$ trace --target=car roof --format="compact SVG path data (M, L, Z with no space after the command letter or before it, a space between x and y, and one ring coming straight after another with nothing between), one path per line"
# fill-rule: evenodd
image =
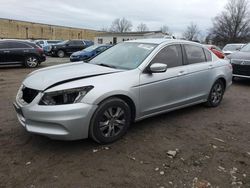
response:
M141 43L152 44L156 44L158 45L164 43L174 43L172 42L183 43L201 45L200 43L190 41L184 40L171 39L159 38L151 38L147 39L139 39L127 41L124 42L134 42Z
M30 43L35 44L33 42L26 40L10 39L4 39L0 40L0 42L19 42L26 43Z

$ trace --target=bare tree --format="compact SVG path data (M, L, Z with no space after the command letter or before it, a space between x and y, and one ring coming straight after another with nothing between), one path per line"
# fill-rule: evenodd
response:
M137 27L137 31L142 32L150 30L149 29L146 24L142 23L140 23Z
M164 24L161 28L160 26L160 31L163 33L169 34L170 32L169 31L169 27L165 25Z
M126 32L131 31L132 27L132 25L131 21L128 20L124 18L118 18L114 20L110 28L110 31L113 32Z
M99 30L103 32L108 32L109 30L109 28L107 27L103 27Z
M200 32L198 26L196 24L192 23L185 29L187 30L183 33L183 37L187 40L191 40L189 41L196 40L197 40L199 36Z
M211 36L212 40L216 43L220 43L225 44L231 42L245 42L250 39L250 29L248 5L248 0L229 0L228 4L226 6L224 11L216 17L214 19L213 23L213 27L211 30Z

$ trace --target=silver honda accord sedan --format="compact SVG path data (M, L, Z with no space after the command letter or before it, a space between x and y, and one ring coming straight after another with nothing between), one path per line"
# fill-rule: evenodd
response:
M210 107L216 107L221 103L225 90L232 84L232 68L229 62L219 59L212 53L201 45L196 43L178 40L160 39L143 39L120 43L97 56L88 63L82 62L72 63L44 68L33 72L26 77L19 90L14 104L17 114L18 120L28 132L44 135L53 139L72 140L87 138L89 137L100 143L109 143L118 140L127 132L129 125L133 122L156 115L200 103L203 103Z

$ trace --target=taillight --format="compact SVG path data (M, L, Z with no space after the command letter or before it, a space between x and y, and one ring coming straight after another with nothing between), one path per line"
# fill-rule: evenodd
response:
M37 52L41 54L44 53L43 49L39 47L35 49L37 50Z

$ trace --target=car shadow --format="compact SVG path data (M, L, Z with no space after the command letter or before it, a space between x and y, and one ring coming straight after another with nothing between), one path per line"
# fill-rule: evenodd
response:
M233 84L243 86L250 86L250 79L244 78L235 78L233 82Z
M25 67L23 65L19 64L14 64L16 65L0 65L0 69L24 69Z
M168 122L169 120L173 120L183 115L186 115L195 113L195 112L205 108L207 108L202 105L197 105L193 106L178 110L166 113L149 118L143 120L138 122L132 123L132 124L129 129L127 134L120 140L116 142L107 145L111 146L116 144L121 145L126 144L126 140L130 140L128 139L133 135L139 134L143 134L144 131L151 132L155 130L156 129L161 128L159 127L163 125L158 121L164 122ZM68 152L72 151L83 150L93 150L93 149L102 147L103 145L97 143L91 139L85 139L73 141L69 141L53 140L48 138L44 136L36 135L30 135L30 139L29 144L36 148L38 147L40 149L44 148L45 150L49 149L50 150L63 150ZM168 125L170 129L176 125Z

